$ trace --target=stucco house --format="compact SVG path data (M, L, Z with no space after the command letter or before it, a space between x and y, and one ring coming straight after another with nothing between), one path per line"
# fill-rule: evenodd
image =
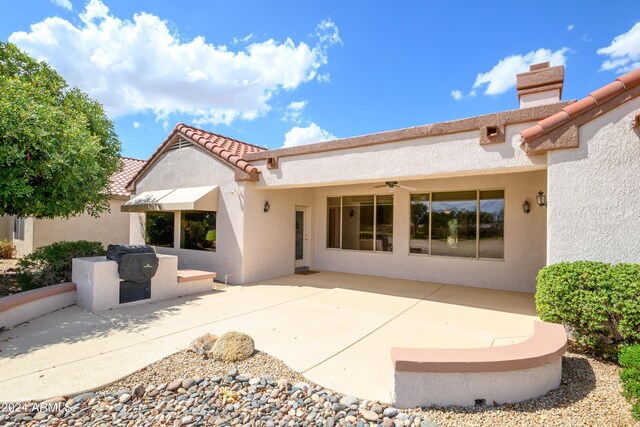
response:
M586 259L613 262L640 262L640 197L640 68L627 73L578 101L561 101L565 68L544 63L516 76L520 109L301 146L269 150L179 123L127 186L133 198L120 208L131 213L131 243L151 243L160 252L179 255L179 267L215 271L220 279L242 284L293 273L297 267L529 292L535 292L537 273L542 266L560 261Z
M0 240L5 239L11 240L15 244L18 257L29 254L35 249L58 241L86 240L102 242L105 246L110 243L128 244L129 240L130 219L128 214L120 212L120 206L130 198L130 194L126 187L128 183L145 164L144 160L122 157L123 169L112 176L109 191L112 196L109 202L109 211L103 213L97 218L85 214L67 218L46 219L24 218L17 218L13 216L6 216L0 217Z

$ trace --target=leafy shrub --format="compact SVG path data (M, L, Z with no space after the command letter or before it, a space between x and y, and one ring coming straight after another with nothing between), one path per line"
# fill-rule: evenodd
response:
M19 260L17 264L17 275L16 279L23 290L32 289L71 281L72 265L72 259L75 258L97 256L105 255L106 251L103 248L101 242L93 242L81 240L72 242L58 242L37 249L32 253Z
M640 264L634 264L622 263L613 266L611 270L612 276L613 291L611 294L611 304L620 335L630 342L640 342Z
M632 414L636 419L640 420L640 345L632 345L621 348L618 360L623 369L620 373L620 377L623 390L623 394L633 406Z
M576 262L564 262L547 266L542 269L537 276L538 284L535 300L539 316L541 320L569 325L578 344L602 354L608 354L617 334L616 328L609 320L610 300L609 296L612 292L611 273L611 268L609 264L599 262L580 261Z
M2 240L0 240L0 259L10 259L14 257L16 253L16 248L14 244L10 241L6 239Z

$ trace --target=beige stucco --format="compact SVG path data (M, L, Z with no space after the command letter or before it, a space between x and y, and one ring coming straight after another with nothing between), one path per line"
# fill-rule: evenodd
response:
M545 157L529 157L521 150L519 132L531 124L507 125L505 133L506 143L481 145L478 131L428 137L377 145L334 151L279 158L278 169L268 169L265 161L257 161L256 165L261 172L261 179L257 186L268 187L294 187L366 182L380 182L391 178L401 180L418 179L424 177L438 177L468 175L508 170L515 171L543 169L547 166Z
M0 240L4 240L5 239L9 240L13 237L12 236L10 225L11 218L7 215L3 215L5 216L0 216Z
M129 220L128 215L120 211L120 206L125 202L122 200L109 200L109 211L103 213L96 218L86 214L68 218L42 219L33 221L33 245L34 249L61 241L89 240L101 242L105 247L109 244L127 244L129 240Z
M14 232L15 221L19 221L14 215L10 219L9 224L11 236L13 237L13 242L16 248L16 256L21 257L30 253L35 249L34 244L34 224L35 220L32 218L24 218L23 223L24 230L23 234L22 239L17 239Z
M173 248L156 248L159 253L178 256L178 269L195 269L216 272L219 279L225 281L225 276L230 283L243 283L242 259L244 200L244 185L236 182L233 169L199 148L189 146L180 149L169 151L161 156L136 183L135 195L147 191L154 191L167 189L215 185L219 186L218 205L216 220L216 252L179 249L179 235L180 211L175 212L175 242L177 246ZM144 242L144 214L130 214L131 243L139 244Z
M638 191L640 180L640 129L632 127L635 115L640 111L640 98L636 98L579 128L579 148L548 152L548 263L577 260L592 260L608 262L640 262L640 248L637 243L640 232L640 200Z

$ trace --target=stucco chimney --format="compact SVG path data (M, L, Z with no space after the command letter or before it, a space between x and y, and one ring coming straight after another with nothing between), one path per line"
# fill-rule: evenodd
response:
M561 98L564 78L564 66L560 66L550 67L549 62L531 65L529 72L517 74L516 79L517 79L516 86L520 104L520 108L524 108L560 102Z

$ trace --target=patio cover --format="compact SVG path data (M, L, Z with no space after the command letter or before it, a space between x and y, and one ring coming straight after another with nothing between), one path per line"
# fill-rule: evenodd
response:
M126 212L169 211L191 210L210 211L218 211L218 186L205 186L203 187L192 187L143 192L121 206L121 211Z

